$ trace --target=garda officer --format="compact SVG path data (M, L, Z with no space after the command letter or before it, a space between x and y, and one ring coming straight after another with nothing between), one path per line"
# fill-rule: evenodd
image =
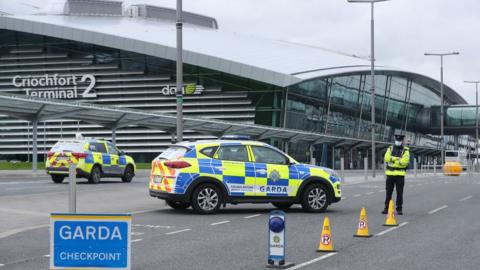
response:
M388 210L388 206L391 199L394 187L396 188L397 197L396 198L396 209L398 215L403 215L402 208L403 203L403 199L404 179L406 174L406 170L409 164L410 155L409 148L403 145L405 136L400 134L395 134L395 144L392 146L390 146L385 154L384 159L387 165L386 172L387 179L386 180L386 193L385 206L383 214L387 214Z

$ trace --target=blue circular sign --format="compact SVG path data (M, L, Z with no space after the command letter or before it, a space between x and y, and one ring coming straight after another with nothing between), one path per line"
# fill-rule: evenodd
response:
M284 220L279 217L272 217L269 221L269 229L274 232L277 233L279 233L283 231L285 227L285 223Z

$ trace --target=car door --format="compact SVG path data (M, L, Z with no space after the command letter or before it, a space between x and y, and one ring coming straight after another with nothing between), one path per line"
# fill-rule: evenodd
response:
M112 143L108 142L107 143L106 142L107 146L108 153L110 157L110 162L111 160L110 166L111 174L120 175L124 174L123 173L123 169L120 166L119 159L119 155L118 151L114 145Z
M107 148L104 142L101 142L97 141L96 143L95 141L96 150L100 156L100 157L102 168L103 173L108 175L112 173L112 170L110 166L111 164L111 160L110 156L107 151Z
M301 181L295 179L295 175L298 174L295 166L290 165L289 158L282 153L270 147L250 145L255 165L255 174L256 196L281 196L279 197L295 196L296 192Z
M221 145L215 154L213 158L221 161L221 165L218 169L222 171L222 176L223 182L227 188L230 196L255 196L255 179L254 166L250 161L247 149L245 145L237 144L239 145Z

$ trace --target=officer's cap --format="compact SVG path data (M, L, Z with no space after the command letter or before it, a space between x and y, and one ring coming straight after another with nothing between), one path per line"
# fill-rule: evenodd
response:
M405 137L405 135L401 134L395 134L395 136L394 134L395 140L400 141L402 141Z

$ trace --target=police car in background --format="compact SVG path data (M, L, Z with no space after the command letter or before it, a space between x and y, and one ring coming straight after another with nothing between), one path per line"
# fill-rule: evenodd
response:
M341 198L340 179L336 172L327 168L299 163L289 156L272 146L262 142L246 140L213 140L209 141L184 142L173 145L153 160L149 186L150 195L166 201L168 205L175 209L185 209L192 206L195 211L202 214L210 214L216 212L221 205L243 203L271 203L278 208L285 209L295 204L301 204L304 209L309 212L323 212L332 203L339 202Z
M88 179L89 183L99 183L102 177L120 177L123 182L131 182L135 174L136 168L133 158L121 151L109 141L90 138L84 138L81 136L77 135L77 139L67 140L62 140L56 143L48 153L46 164L46 171L51 177L53 182L58 183L63 182L64 178L68 176L70 164L76 164L76 177L83 177Z

